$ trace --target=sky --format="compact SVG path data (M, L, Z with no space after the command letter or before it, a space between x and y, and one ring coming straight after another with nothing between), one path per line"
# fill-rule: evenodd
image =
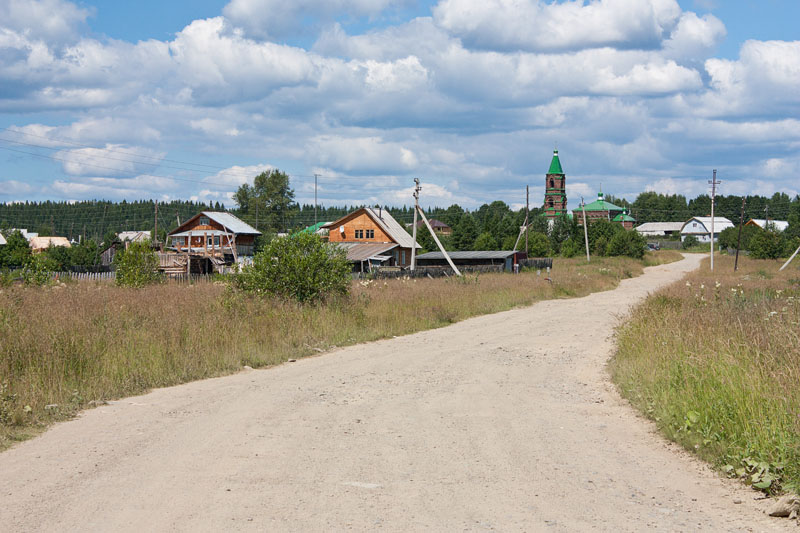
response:
M413 178L422 181L421 203L424 207L457 204L470 209L500 199L517 209L525 204L525 186L530 186L532 207L543 204L545 175L556 147L565 170L569 210L602 192L633 201L644 190L693 197L707 192L713 169L718 170L719 194L800 194L800 15L798 0L252 0L136 1L0 0L0 203L30 200L140 199L218 201L233 208L232 193L263 171L276 168L288 173L299 203L314 204L315 187L319 205L412 205Z

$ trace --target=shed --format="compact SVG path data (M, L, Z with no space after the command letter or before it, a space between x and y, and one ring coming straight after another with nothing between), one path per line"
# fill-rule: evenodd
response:
M685 222L648 222L633 228L643 236L666 237L675 234L679 234Z
M524 251L458 251L448 252L448 254L455 265L460 268L462 267L466 270L472 269L479 270L493 267L508 272L512 272L514 264L520 264L528 257ZM435 251L422 254L416 257L416 262L418 266L449 266L445 257L440 251Z

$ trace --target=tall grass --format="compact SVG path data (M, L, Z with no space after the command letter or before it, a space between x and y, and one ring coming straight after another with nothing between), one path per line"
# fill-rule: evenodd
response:
M796 267L778 273L780 263L739 257L739 271L733 274L733 258L720 255L711 273L706 259L703 267L684 280L652 295L618 331L619 350L611 364L612 376L624 396L656 422L666 435L713 463L731 476L739 476L756 488L770 492L800 489L800 270Z
M626 258L597 258L588 263L580 259L557 259L549 282L545 273L467 275L463 278L354 282L351 295L316 306L305 306L283 301L244 296L221 284L161 285L132 290L105 283L80 282L52 288L13 287L0 290L0 449L94 403L143 392L149 389L235 372L244 366L263 367L341 346L439 327L473 316L531 304L542 299L576 296L613 288L620 279L640 274L645 263ZM648 264L673 260L677 258L668 253L648 254Z

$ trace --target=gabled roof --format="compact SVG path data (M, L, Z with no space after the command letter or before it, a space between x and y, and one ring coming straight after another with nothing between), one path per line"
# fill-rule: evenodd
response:
M186 231L187 227L192 225L200 216L205 216L223 226L226 230L235 234L252 235L260 235L262 233L232 214L225 212L204 211L191 218L169 233L169 237L179 232Z
M547 174L552 174L563 175L564 173L560 161L558 154L558 150L554 150L554 151L550 166Z
M321 227L328 229L336 228L352 217L363 211L395 242L401 247L406 248L421 248L420 244L414 243L413 238L407 232L390 214L387 210L382 210L378 211L374 208L368 207L364 207L346 215L338 220L328 223Z
M642 233L653 232L680 231L685 223L682 222L648 222L640 225L635 228L638 231Z
M124 231L116 235L118 239L123 242L127 240L134 242L139 242L151 239L151 231Z
M585 209L587 212L594 211L624 211L624 208L611 203L604 200L603 194L601 191L598 195L598 199L590 203L585 205ZM573 210L574 211L580 212L583 208L579 206L579 207Z
M636 219L631 216L626 212L624 212L611 219L615 222L636 222Z
M327 224L329 223L327 222L320 222L318 223L307 227L303 229L298 231L298 233L315 233L321 228Z
M711 223L711 217L693 217L693 218L684 223L681 229L681 234L705 234L710 233ZM718 233L729 227L733 227L734 225L730 220L724 217L714 217L714 229L715 233ZM700 223L700 227L695 228L688 225L693 222Z
M785 231L788 227L789 224L788 221L774 220L770 219L769 222L770 225L774 225L774 228L778 231ZM767 221L766 219L750 219L745 225L757 225L763 229L766 227Z
M32 238L29 244L31 249L39 250L41 249L45 249L51 246L58 247L72 247L69 241L66 237L52 236L38 236Z
M432 228L450 228L450 226L443 222L439 220L432 218L428 220ZM424 227L424 221L420 219L417 223L418 228Z

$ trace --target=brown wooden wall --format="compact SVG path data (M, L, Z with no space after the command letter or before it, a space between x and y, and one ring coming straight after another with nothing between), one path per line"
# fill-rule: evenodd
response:
M329 229L329 242L366 242L387 243L394 242L367 214L363 212L347 219L341 225ZM369 239L365 237L356 239L355 234L355 230L367 230L369 229L374 230L374 237ZM340 232L340 227L344 226L344 233Z

